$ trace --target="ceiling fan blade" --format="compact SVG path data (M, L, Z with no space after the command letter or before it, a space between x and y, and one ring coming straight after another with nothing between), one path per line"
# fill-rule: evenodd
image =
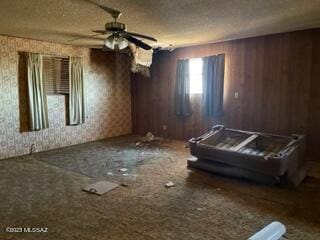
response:
M104 35L108 33L108 31L104 30L95 30L93 31L92 32L99 34L97 35L101 34L99 35Z
M105 52L113 52L114 50L108 48L104 45L93 45L88 47L92 49L97 49L102 51Z
M85 0L85 1L94 5L102 9L108 13L112 15L112 17L117 18L119 18L121 16L122 12L118 10L107 7L93 1L89 0Z
M130 32L124 32L123 35L127 35L134 36L142 38L153 41L157 42L157 39L154 38L149 36L143 35L138 33Z
M85 46L92 49L102 49L103 45L102 44L100 45L90 45L88 46L89 45Z
M126 35L122 36L130 42L133 43L139 47L144 48L142 49L149 50L153 48L149 45L131 36Z
M72 39L66 40L69 42L76 41L82 39L91 38L96 36L101 35L101 33L96 33L98 34L88 35L90 36L85 36L77 37Z

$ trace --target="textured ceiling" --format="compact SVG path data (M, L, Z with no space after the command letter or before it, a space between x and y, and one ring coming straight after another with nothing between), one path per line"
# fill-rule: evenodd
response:
M161 46L167 46L171 44L175 47L192 45L268 34L320 27L320 0L91 0L96 2L123 11L120 21L126 23L129 31L151 35L158 39ZM84 0L0 0L0 34L57 42L76 45L89 46L100 44L102 39L86 39L71 42L67 40L80 36L90 35L92 30L104 29L104 23L113 20L106 12Z

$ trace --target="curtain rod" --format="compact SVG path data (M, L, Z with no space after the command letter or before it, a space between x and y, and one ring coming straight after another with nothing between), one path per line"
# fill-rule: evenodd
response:
M70 58L70 56L62 55L49 54L45 54L36 52L30 52L22 51L18 51L18 53L32 53L41 54L42 56L49 57L64 58Z
M64 58L70 58L70 56L56 55L46 54L42 54L42 56L47 57L62 58L66 59Z
M195 58L202 58L209 57L213 56L226 55L225 53L217 53L219 54L215 54L207 55L207 54L199 56L184 57L178 57L177 60L187 60Z

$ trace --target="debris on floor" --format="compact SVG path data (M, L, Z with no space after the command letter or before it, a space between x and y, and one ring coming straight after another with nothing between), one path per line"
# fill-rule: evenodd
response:
M198 207L197 209L196 207L196 210L201 211L201 212L205 210L206 209L202 208Z
M119 172L127 172L129 170L126 168L121 168L120 167Z
M317 172L306 180L297 190L271 188L248 182L197 172L186 171L185 161L190 156L183 142L167 140L161 147L136 147L135 142L141 140L135 136L104 140L60 149L26 156L24 160L19 157L0 162L0 190L0 220L2 226L12 226L19 224L36 225L40 223L49 226L49 235L44 235L44 239L69 239L70 235L85 239L103 239L107 237L118 239L148 239L157 238L161 240L168 238L188 240L213 239L246 240L271 222L273 218L284 222L288 230L287 240L319 239L319 209L314 207L320 204L319 189L320 179L320 164L315 168ZM101 180L105 180L119 184L119 187L101 196L82 192L82 187ZM24 238L25 235L4 233L4 239ZM119 168L128 168L129 177L123 177ZM164 185L171 180L176 187L166 189ZM45 211L49 213L46 219L39 219ZM49 186L48 194L43 194L44 187ZM109 168L105 168L106 159L110 159ZM34 237L26 232L26 240ZM122 182L129 185L129 187L120 186ZM75 230L74 235L65 229ZM108 176L107 172L112 172L115 176ZM84 219L88 226L82 227ZM203 211L197 210L198 207L206 209ZM35 214L29 214L32 208ZM70 216L74 212L78 217ZM138 173L137 180L133 175ZM62 183L56 179L64 179ZM118 147L122 152L117 152Z
M164 187L169 188L173 187L176 185L171 181L170 181L164 185L166 186Z
M107 175L112 176L114 175L113 172L107 172Z
M122 183L121 186L125 187L129 187L129 185L125 183Z
M145 146L149 146L149 144L154 143L158 143L164 139L160 137L156 137L153 133L149 132L147 132L147 134L145 136L141 137L141 139L135 143L135 145L141 147Z
M197 157L191 156L187 158L187 161L197 161Z
M153 141L155 138L155 137L151 132L147 132L146 136L146 140L149 142Z
M286 228L282 223L275 221L274 221L258 232L249 238L248 240L278 240L282 239L282 237L286 232Z
M93 193L98 195L100 196L110 191L119 186L118 184L106 181L100 181L89 185L84 188L83 187L83 191L85 191L89 193Z

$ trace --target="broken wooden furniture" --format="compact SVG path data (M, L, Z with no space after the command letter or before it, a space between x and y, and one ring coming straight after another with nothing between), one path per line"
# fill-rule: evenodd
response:
M197 138L193 138L189 140L190 153L197 158L188 159L188 167L192 167L216 173L249 179L263 183L271 184L275 184L279 183L288 186L297 186L305 178L307 171L307 163L304 157L305 137L301 135L284 136L257 132L252 132L226 128L221 125L216 125L207 133Z

